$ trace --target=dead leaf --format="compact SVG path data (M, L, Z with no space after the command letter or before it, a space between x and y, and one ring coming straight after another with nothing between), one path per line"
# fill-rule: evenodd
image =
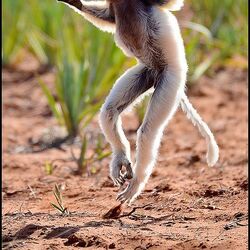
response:
M119 205L112 208L106 213L101 217L104 219L111 219L118 218L119 214L120 215L122 211L122 204L119 204Z

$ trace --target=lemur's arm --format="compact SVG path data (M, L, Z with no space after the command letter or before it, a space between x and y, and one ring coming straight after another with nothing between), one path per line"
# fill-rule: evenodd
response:
M106 2L107 1L91 1L71 0L57 0L65 3L79 13L84 16L84 18L100 29L104 31L111 32L112 34L115 30L115 18L112 6L111 4Z

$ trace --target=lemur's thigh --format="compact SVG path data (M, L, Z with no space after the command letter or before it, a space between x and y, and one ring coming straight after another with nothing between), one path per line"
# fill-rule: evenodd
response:
M152 72L148 69L142 64L139 64L129 69L118 79L113 87L110 92L102 108L102 111L109 111L110 109L115 110L120 113L130 105L138 97L154 85ZM115 117L110 117L113 119Z
M132 174L132 170L130 166L130 148L129 143L126 138L121 126L121 120L119 116L122 111L135 101L137 97L141 95L153 86L154 80L151 70L147 69L144 65L140 64L131 68L124 73L116 82L110 93L101 109L100 120L100 124L104 134L106 138L111 145L113 153L113 159L111 163L111 176L115 183L117 182L121 184L119 178L121 177L120 172L122 166L127 166L130 170L130 177Z

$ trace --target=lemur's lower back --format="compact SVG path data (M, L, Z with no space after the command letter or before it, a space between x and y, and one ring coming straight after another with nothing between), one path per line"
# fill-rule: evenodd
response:
M123 192L118 195L118 200L125 202L131 202L140 194L152 172L155 162L163 131L175 112L179 105L200 131L202 135L206 138L208 151L207 156L208 165L213 165L218 161L219 150L213 135L207 126L190 103L185 93L185 86L187 71L187 66L182 38L176 18L169 10L179 10L183 4L183 0L120 0L98 1L60 0L76 10L89 21L102 30L114 33L116 44L129 56L136 57L138 61L137 65L127 70L116 82L101 109L100 118L100 126L113 151L113 157L110 166L110 175L115 184L123 187L126 180L128 184ZM136 160L132 167L130 153L130 145L122 129L120 114L139 97L146 93L150 89L154 90L142 124L138 131ZM127 170L122 174L122 167Z

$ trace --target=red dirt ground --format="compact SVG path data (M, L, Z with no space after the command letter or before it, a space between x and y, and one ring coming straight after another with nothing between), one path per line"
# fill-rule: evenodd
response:
M122 217L115 219L103 219L102 216L112 207L119 204L115 200L118 190L108 178L108 165L110 158L96 164L97 174L81 177L71 174L76 167L75 162L65 161L71 157L70 146L64 145L63 150L51 149L38 153L21 153L23 146L28 145L28 141L37 139L49 128L56 125L56 120L52 117L41 90L32 74L24 69L13 70L3 69L3 182L2 186L3 208L3 249L74 249L78 247L93 249L198 249L247 249L247 217L248 213L247 202L248 183L247 166L248 159L247 148L247 72L232 70L221 70L213 79L204 77L196 85L189 89L188 94L192 102L214 133L220 148L220 159L216 167L210 168L206 165L205 158L206 149L204 140L181 111L178 111L165 132L157 164L144 192L131 207L124 208ZM55 201L52 191L56 183L61 187L65 205L71 214L65 216L60 215L49 203ZM131 131L137 127L137 120L132 112L123 116L125 129L134 149L136 133ZM45 162L56 159L66 160L56 162L57 167L51 175L47 175L44 168ZM54 78L53 71L40 75L49 86L53 86ZM95 120L88 129L92 133L101 132ZM79 151L79 146L74 145L74 151ZM128 216L133 207L139 207Z

